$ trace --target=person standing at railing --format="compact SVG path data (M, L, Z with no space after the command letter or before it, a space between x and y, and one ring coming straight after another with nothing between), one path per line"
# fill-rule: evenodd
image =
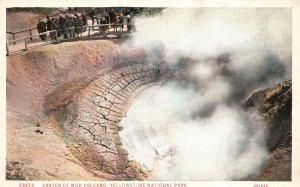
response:
M108 31L109 27L108 25L104 26L101 26L101 30L104 34L105 33ZM108 24L107 19L106 21L105 17L101 17L100 23L101 25L104 24Z
M53 17L50 21L50 29L51 31L56 30L57 30L57 26L55 22L55 20ZM56 39L56 33L55 32L51 32L50 35L51 39Z
M119 19L120 31L123 32L124 24L123 26L124 22L124 19L123 14L120 14Z
M130 15L127 15L127 32L131 32L131 19Z
M70 20L69 15L66 15L65 19L64 17L63 20L63 28L62 26L63 34L65 39L68 39L69 29L70 24Z
M76 17L78 21L78 35L82 33L83 29L83 22L80 16L76 14Z
M105 9L102 14L102 18L103 16L106 20L107 25L109 22L109 16L106 9Z
M46 24L47 28L47 32L48 31L52 30L50 28L51 20L49 16L47 14L46 18L47 18Z
M117 30L117 15L114 11L114 9L111 9L110 13L109 14L112 26L113 29L114 27L114 32L118 31Z
M82 12L81 19L82 17L83 26L88 26L87 25L87 18L84 12ZM86 31L86 27L84 29L84 33Z
M74 14L74 25L75 31L74 29L75 35L75 36L79 35L79 25L78 21L79 23L78 16L77 14Z
M110 20L109 24L112 24L112 19L114 15L114 12L112 8L110 8L108 14L110 18Z
M39 21L37 25L37 27L38 33L42 33L47 31L46 25L44 21L41 20L43 19L39 19ZM38 36L43 40L47 39L46 38L46 34L43 34Z
M75 37L75 32L76 22L74 17L72 16L70 16L69 19L69 28L70 38Z
M58 19L57 18L53 18L54 20L55 25L56 23L56 28L58 31L58 26L59 28L58 23Z
M91 8L89 12L89 15L92 21L92 25L94 25L94 22L95 16L93 8ZM93 27L93 29L94 29L94 28Z
M64 31L65 22L65 18L60 14L59 13L58 24L58 31L59 29L58 34L58 36L59 38Z

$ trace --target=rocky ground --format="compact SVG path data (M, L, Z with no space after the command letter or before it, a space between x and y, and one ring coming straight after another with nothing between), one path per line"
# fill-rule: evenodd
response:
M291 113L292 109L292 80L287 80L272 87L267 89L256 92L246 101L245 106L248 110L255 108L264 118L267 123L267 128L269 129L269 133L267 141L267 146L269 150L270 154L269 161L265 165L261 171L250 179L255 180L259 180L274 181L272 180L286 181L291 180L292 152L292 121L292 117Z

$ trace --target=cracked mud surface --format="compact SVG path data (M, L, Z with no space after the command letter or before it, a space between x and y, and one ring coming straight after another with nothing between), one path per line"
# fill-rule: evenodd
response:
M105 154L107 158L113 157L113 159L118 152L112 138L118 131L118 127L116 126L120 120L124 117L126 110L129 105L130 98L132 98L137 89L156 80L156 74L157 70L143 66L136 67L130 67L115 71L100 78L92 82L92 84L86 89L85 94L78 102L79 113L73 124L67 124L63 126L73 134L84 139L89 143L93 143L97 147L100 152Z
M138 167L134 169L130 168L130 164L127 158L127 152L122 149L122 144L119 137L118 131L120 130L118 124L125 115L128 108L135 97L142 89L152 83L157 82L160 70L142 65L137 65L119 69L106 74L92 81L81 93L78 100L71 105L67 106L67 111L71 111L69 116L61 124L64 131L73 141L80 145L86 151L80 152L72 152L88 167L92 166L88 162L95 160L90 157L97 157L98 162L94 163L94 168L99 168L103 171L115 176L110 179L133 179L140 178ZM58 112L57 116L62 116L66 110ZM93 150L93 155L86 154L89 150Z

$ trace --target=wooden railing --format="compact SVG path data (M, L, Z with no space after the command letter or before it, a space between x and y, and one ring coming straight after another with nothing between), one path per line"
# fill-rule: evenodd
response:
M33 28L27 30L16 32L14 34L23 32L30 31L30 35L28 36L15 39L15 37L13 34L13 40L7 40L6 42L6 46L7 56L11 54L10 48L10 44L12 43L16 44L17 41L23 41L24 43L24 47L25 48L21 49L27 51L29 47L28 46L29 41L32 40L33 37L38 37L42 35L48 35L51 33L55 32L55 40L46 42L44 43L47 44L52 43L60 41L64 41L70 39L74 39L72 38L64 39L60 39L58 36L58 32L63 32L63 30L53 30L33 35L32 34L31 30L35 29L37 28ZM117 27L118 30L121 27L119 26L129 25L133 26L133 24L100 24L98 25L92 25L80 27L73 28L75 29L73 30L78 29L84 31L82 30L87 30L87 34L88 35L84 36L83 35L84 32L77 33L79 34L75 37L85 37L90 38L91 36L91 28L97 28L93 30L99 30L99 32L102 28L103 27L107 26L112 28L113 27ZM113 34L128 33L129 35L128 29L125 33L125 31L120 32L113 32L109 31L104 33L100 33L102 34L105 36L107 36L109 34Z
M20 31L16 32L12 32L8 31L5 33L10 34L11 34L14 41L15 39L16 41L16 36L15 38L16 34L17 34L25 32L26 32L30 31L29 32L30 37L31 35L30 40L32 40L32 30L38 29L36 27L34 28L32 28ZM16 42L14 42L14 45L16 45Z

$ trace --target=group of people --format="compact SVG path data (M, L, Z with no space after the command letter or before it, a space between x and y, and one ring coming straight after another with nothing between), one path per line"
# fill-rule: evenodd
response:
M48 15L45 23L42 19L39 19L37 26L38 33L44 33L42 32L57 30L57 36L55 32L51 32L50 34L50 38L53 39L57 39L55 38L58 37L63 36L65 39L70 38L77 36L85 30L85 26L87 25L87 17L83 11L80 16L76 13L72 15L68 14L65 15L59 14L58 18L52 17L51 19ZM44 34L39 36L42 40L46 40L47 36L46 34Z
M75 37L86 30L87 22L87 17L84 11L80 15L79 13L69 14L61 14L57 17L52 17L51 19L48 15L46 21L39 19L37 26L38 33L43 33L49 31L57 30L57 36L55 32L50 32L49 36L52 39L58 39L55 37L59 37L63 36L64 39ZM123 10L118 13L112 8L104 8L100 14L100 21L100 25L105 25L100 27L99 28L100 32L106 33L109 29L109 26L105 24L111 24L111 28L113 28L115 32L119 30L123 32L125 22L127 25L127 32L131 32L135 28L132 24L132 17L136 15L135 11L128 9ZM94 9L90 8L87 12L92 22L92 26L95 23L95 19L99 19L99 17L96 17L95 14ZM45 33L39 36L42 40L46 40L47 36ZM97 12L98 14L98 9Z
M115 29L114 30L115 33L119 27L119 31L122 31L123 33L124 25L126 22L127 24L127 30L129 33L132 29L131 20L132 18L129 13L124 15L122 11L120 13L116 13L113 8L107 9L109 8L105 8L100 14L100 25L103 24L111 24L111 28ZM89 11L89 15L92 21L92 25L94 25L95 19L98 19L95 16L94 9L92 9ZM99 28L101 32L107 32L109 28L108 26L103 26Z

